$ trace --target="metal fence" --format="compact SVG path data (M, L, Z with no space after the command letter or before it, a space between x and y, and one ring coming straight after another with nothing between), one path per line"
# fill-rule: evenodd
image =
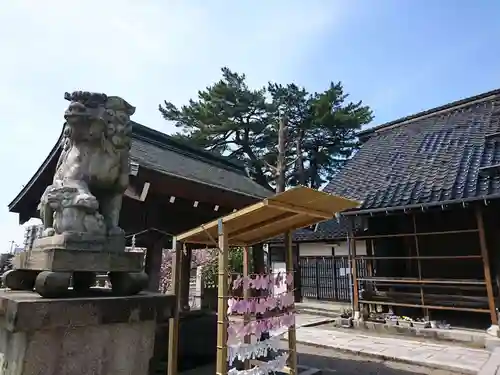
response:
M306 257L300 257L299 261L301 280L301 291L302 297L321 300L342 301L350 301L351 291L351 267L347 256L310 256ZM366 263L362 260L357 262L358 279L366 275Z

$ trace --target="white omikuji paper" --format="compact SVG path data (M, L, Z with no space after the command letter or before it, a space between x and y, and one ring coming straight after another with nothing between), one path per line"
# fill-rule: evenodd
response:
M270 352L277 352L279 349L280 336L275 336L263 341L259 341L253 344L245 343L240 343L232 345L228 345L228 350L227 357L230 367L236 359L241 361L261 358L262 357L267 357Z
M280 371L286 366L286 362L288 358L288 353L284 353L273 360L267 362L257 367L247 370L240 370L232 369L228 371L228 375L263 375L272 374Z

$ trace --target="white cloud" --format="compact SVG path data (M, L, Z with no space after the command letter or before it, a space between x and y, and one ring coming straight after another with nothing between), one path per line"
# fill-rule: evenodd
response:
M257 1L145 0L141 1L125 0L74 0L69 2L60 0L17 0L3 3L0 15L0 51L0 103L2 142L0 157L4 179L0 192L2 209L0 213L0 251L7 250L9 240L22 241L22 230L18 229L16 215L7 213L6 207L39 166L53 145L60 131L64 107L63 92L78 89L99 91L122 96L137 108L135 120L164 131L170 130L157 112L157 106L165 99L181 104L201 89L218 78L220 67L226 65L237 71L247 73L251 85L261 85L270 80L291 80L300 76L301 63L318 39L346 20L346 8L334 0L293 0Z

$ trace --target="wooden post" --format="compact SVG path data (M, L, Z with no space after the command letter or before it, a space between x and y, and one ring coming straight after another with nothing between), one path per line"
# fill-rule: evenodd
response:
M218 242L219 246L218 259L218 302L217 325L217 346L216 369L216 375L227 375L228 370L227 355L227 335L228 321L226 301L228 292L228 277L227 273L228 265L228 253L229 251L228 240L222 219L219 219L218 224Z
M356 247L356 243L355 238L353 234L353 226L351 221L349 230L349 234L350 240L349 242L351 250L350 252L351 258L351 268L353 288L353 318L359 318L359 310L360 312L359 303L359 293L357 271L357 262Z
M297 364L296 341L296 330L295 325L288 328L288 347L289 353L288 362L288 366L290 370L289 375L297 375ZM289 230L285 235L284 240L285 238L286 254L285 252L286 268L287 272L293 274L294 270L293 260L294 258L292 243L292 234ZM294 290L294 283L288 286L288 290L289 292ZM293 311L295 308L295 303L292 307Z
M294 249L295 249L294 254L294 285L295 291L294 298L296 303L302 301L302 281L301 277L300 258L300 247L299 243L296 243Z
M248 277L249 273L249 253L248 255L249 250L248 246L243 246L243 277ZM243 288L243 296L244 300L248 300L250 296L250 290L247 288ZM245 312L244 317L244 324L247 325L250 321L250 314ZM244 344L251 344L251 335L246 335L244 339ZM250 369L250 364L249 360L244 360L244 369Z
M417 233L416 216L415 214L412 214L413 231L416 254L417 260L417 264L418 278L421 283L422 278L421 263L419 247L419 242ZM422 306L425 306L425 300L424 295L423 286L424 285L420 284L420 297ZM430 319L429 314L429 309L422 307L425 318L427 321Z
M183 250L181 256L181 261L180 263L182 267L182 278L180 279L181 289L180 295L181 297L181 311L190 311L189 300L190 285L191 273L192 246L193 245L186 245Z
M172 279L171 281L176 301L173 310L173 316L169 320L169 333L168 356L168 375L178 375L178 346L179 342L178 338L179 334L179 319L181 307L181 297L180 282L182 275L181 255L183 250L183 246L181 242L177 241L174 236L173 243L173 249L175 250L174 259L172 266Z
M155 242L150 241L147 247L146 259L145 264L145 270L149 277L148 287L147 290L153 292L158 292L160 283L160 274L163 252L163 248L164 240L159 240Z
M365 262L366 270L368 278L372 278L374 276L373 271L374 268L373 265L374 260L371 258L374 256L373 245L373 240L371 239L367 239L365 243L366 245L366 255L371 259L366 259ZM372 281L371 281L369 282L368 282L366 287L371 295L374 293L374 285ZM368 306L368 314L372 311L377 312L377 304L373 304Z
M477 207L475 211L478 229L480 245L481 252L483 263L485 281L489 307L490 311L492 325L498 325L498 316L496 310L490 270L489 256L487 246L486 237L485 235L483 217L481 207Z

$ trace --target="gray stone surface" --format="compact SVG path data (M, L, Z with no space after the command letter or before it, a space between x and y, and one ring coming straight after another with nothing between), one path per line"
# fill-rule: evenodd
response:
M303 327L297 330L297 342L304 344L313 345L386 360L409 363L422 366L467 374L476 374L488 360L491 353L487 350L468 348L451 345L446 345L386 337L381 337L365 335L353 331L329 330L311 327Z
M484 365L479 372L478 375L500 375L500 348L496 348L493 352L489 359Z
M56 234L71 233L89 234L98 238L109 235L118 236L125 235L118 225L123 195L129 183L129 159L132 125L129 118L135 112L135 108L121 98L98 93L77 91L70 94L66 92L65 97L70 103L64 115L65 120L62 150L51 185L47 187L41 198L39 208L44 227L43 236L52 236Z
M136 375L147 374L153 352L156 322L168 318L174 301L172 296L152 294L143 294L130 297L93 297L62 300L50 299L42 299L36 293L2 292L0 296L0 359L2 375Z
M461 343L468 346L479 348L485 348L500 346L500 339L492 336L483 331L466 329L459 329L455 328L449 329L444 329L416 327L407 327L399 325L392 325L369 321L354 320L354 328L375 334L379 333L381 334L398 335L412 337L416 337L442 341L448 341L457 343ZM335 326L339 327L343 325L338 317L335 322Z
M140 272L143 270L144 256L142 253L132 252L123 252L86 251L55 249L48 249L44 250L36 249L29 252L21 252L12 262L13 266L17 269L44 270L58 272L86 271L93 272Z
M0 293L0 326L4 329L11 332L21 332L41 330L48 330L62 328L73 328L79 326L104 325L118 323L127 323L131 321L144 321L157 320L162 321L170 316L175 302L175 296L155 293L142 293L137 295L123 297L111 296L108 290L93 290L94 295L82 298L55 299L43 298L34 292L2 291Z
M112 236L96 235L85 233L64 233L60 234L56 234L53 236L35 239L33 243L33 247L39 249L61 249L83 251L81 250L90 251L124 252L125 248L125 239L123 235Z

